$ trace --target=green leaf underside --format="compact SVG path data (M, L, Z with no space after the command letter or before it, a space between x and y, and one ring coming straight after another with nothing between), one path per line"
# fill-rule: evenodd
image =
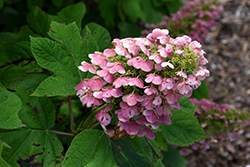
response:
M20 122L22 121L18 118L18 113L21 108L21 101L19 97L14 93L7 91L0 83L0 109L1 113L0 122L0 128L7 129L12 129L16 128L23 127L26 126Z
M208 137L205 133L203 129L199 124L198 121L194 115L190 113L180 110L179 111L173 112L173 114L171 117L172 123L171 125L161 124L162 133L167 142L168 142L174 145L183 146L187 146L192 144L196 141L198 141L204 138Z
M12 167L16 167L20 166L24 162L35 165L42 164L45 166L60 166L63 157L62 153L63 149L61 144L54 133L49 132L40 130L33 130L25 128L26 129L14 130L10 131L4 130L0 130L0 138L6 141L11 145L12 149L5 148L2 156L6 162L10 164Z
M139 139L135 138L134 139L126 138L119 139L115 140L109 138L105 133L98 130L84 130L74 138L71 145L66 154L63 163L63 167L75 165L73 166L87 166L91 167L98 166L106 167L117 166L123 167L142 166L142 167L149 166L147 156L145 151Z
M172 147L173 146L168 145L168 151L166 152L162 152L163 154L163 158L162 163L167 167L185 167L183 166L187 165L188 161L176 150Z

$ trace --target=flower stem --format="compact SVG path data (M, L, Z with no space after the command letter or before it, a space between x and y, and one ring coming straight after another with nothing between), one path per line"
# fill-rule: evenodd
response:
M92 112L82 124L81 122L78 128L78 130L82 130L91 128L96 122L95 116L97 112L98 112L103 108L106 106L107 106L108 103L107 103L103 105Z
M49 130L49 132L52 132L58 135L60 135L70 137L74 137L75 135L76 134L63 132L53 130Z
M71 125L74 124L74 119L72 105L72 97L70 96L68 96L69 112L69 113Z

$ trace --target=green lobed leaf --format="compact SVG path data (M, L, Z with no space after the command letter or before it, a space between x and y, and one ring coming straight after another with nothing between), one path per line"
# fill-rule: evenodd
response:
M73 140L71 145L68 150L65 156L62 167L71 166L87 166L91 167L100 166L105 167L105 166L109 167L114 166L126 167L131 166L143 167L150 166L150 159L148 155L148 148L144 145L142 141L136 137L132 139L128 137L114 140L109 138L104 132L98 130L88 129L78 134Z
M168 0L167 1L165 4L165 5L167 8L170 14L171 13L176 13L179 9L182 5L183 6L182 2L180 0L176 0L172 1Z
M20 59L30 59L32 56L30 48L30 45L28 41L17 41L19 42L13 41L2 41L4 42L0 42L0 50L1 54L0 59L0 66L4 66L9 64ZM3 35L3 33L0 34ZM1 37L3 37L2 35Z
M172 147L173 146L168 145L168 151L161 152L163 153L163 158L162 163L167 167L185 167L183 166L187 165L188 161L176 150Z
M16 94L21 98L22 102L22 107L18 115L24 124L28 126L31 129L38 129L43 130L50 129L53 127L55 119L55 110L54 106L48 97L34 97L29 95L31 94L21 91L17 91Z
M0 139L0 141L3 145L3 146L11 149L11 147L5 142ZM2 153L3 152L0 153L1 155Z
M146 21L149 23L155 24L161 21L162 20L162 16L161 12L154 7L153 4L153 3L157 3L157 1L156 0L152 1L148 1L140 0L141 4L140 2L143 11L144 11L147 17L146 16ZM161 6L162 6L162 4L158 5Z
M99 3L100 11L100 13L103 19L104 19L107 26L113 26L111 27L115 26L115 23L116 9L117 0L94 0Z
M161 151L158 146L158 145L155 140L148 139L147 137L138 137L135 139L139 140L141 144L138 145L141 145L144 151L144 155L146 156L146 160L149 165L150 163L150 166L153 166L153 162L157 159L161 157Z
M5 167L11 167L1 156L4 145L1 141L0 144L0 166Z
M66 0L52 0L52 2L55 6L59 8L62 7Z
M209 98L209 94L208 87L205 81L202 81L200 86L196 89L194 90L192 95L191 98L196 98L198 100L202 100L200 99L204 98L208 99Z
M145 22L146 21L146 17L147 17L144 11L142 10L140 0L125 0L123 1L122 2L122 6L121 6L125 14L126 14L130 21L135 22L140 18L141 20Z
M170 117L172 121L172 125L161 124L162 133L167 142L168 142L174 145L183 146L187 146L192 144L196 141L198 141L204 138L208 137L205 133L202 127L200 126L198 121L195 116L191 113L186 112L181 110L175 111L175 109L172 113L174 114Z
M49 76L49 75L45 73L43 69L34 61L30 60L24 60L17 64L17 65L13 63L0 69L0 79L5 87L9 89L16 90L23 90L30 93L33 92L40 83L41 82Z
M155 138L156 136L155 140L157 143L159 147L162 151L167 151L167 144L166 139L165 141L163 134L162 136L162 132L157 132L159 133L155 133Z
M2 8L4 4L4 0L0 0L0 10Z
M45 1L46 0L34 0L36 1L32 0L27 0L27 5L29 10L30 9L34 6L37 6L41 8L43 5Z
M22 121L18 118L18 113L21 108L21 101L19 97L12 92L7 91L0 83L0 111L1 115L0 120L0 128L5 129L12 129L22 127L26 126L20 122Z
M112 148L114 157L116 162L118 166L123 167L133 166L142 167L150 166L152 165L151 158L152 152L151 152L147 149L146 148L144 142L143 142L137 137L136 137L132 139L128 137L124 138L123 138L115 140L112 139ZM148 151L150 152L145 152Z
M77 67L79 66L81 61L82 61L84 49L82 46L82 40L78 27L77 27L75 22L72 23L67 25L55 22L52 21L51 25L51 28L48 34L49 36L60 44L61 44L62 48L63 49L68 52L69 56L71 57L74 62L75 66L74 68L77 68L79 76L80 74L81 76Z
M60 95L62 96L75 95L76 91L75 92L74 87L81 81L81 76L79 76L79 71L76 65L81 62L75 62L76 60L80 60L79 56L82 56L78 53L80 51L71 46L77 41L80 41L79 36L80 34L71 37L69 42L67 37L65 37L66 42L61 44L57 43L45 38L35 38L31 37L31 49L34 56L40 66L47 69L55 73L50 77L44 80L38 87L32 95L35 96L53 96ZM71 33L67 30L71 28L72 32L76 31L78 29L74 22L66 27L64 24L64 31L65 35ZM78 46L82 44L79 42Z
M12 166L31 165L39 165L43 164L45 166L60 166L62 162L63 156L63 148L60 142L57 138L55 134L48 131L53 127L55 119L55 110L54 106L51 102L48 97L35 97L29 96L30 94L26 92L18 90L16 93L22 101L22 105L21 109L18 114L23 123L24 123L28 126L24 129L8 130L0 130L0 138L8 143L12 148L6 148L3 152L3 156L4 160Z
M141 33L142 29L138 26L134 24L126 22L120 22L118 25L118 27L121 32L121 38L132 37L137 37L141 35ZM131 31L132 30L134 31Z
M165 166L160 159L158 159L154 166L155 167L165 167Z
M182 111L189 112L190 113L194 113L197 109L197 107L191 103L187 97L183 96L178 102L180 103L181 107L181 109L177 110L177 109L173 111L177 112L181 110Z
M75 21L79 29L81 29L81 21L85 14L86 10L86 8L84 4L80 2L79 3L73 4L66 7L60 11L57 15L57 17L53 17L52 20L65 23L66 24L67 24L71 23Z
M41 34L43 36L48 37L47 33L49 29L51 20L47 14L38 7L37 6L33 6L35 7L32 7L27 17L27 21L29 25L31 28L32 29L39 34Z
M62 154L63 149L61 144L54 133L46 131L37 130L33 130L26 128L25 129L13 130L0 130L0 138L6 141L13 148L5 148L2 155L3 159L13 167L18 167L25 163L30 166L40 165L47 166L51 166L55 167L60 166L63 157Z
M49 30L51 21L63 22L63 23L67 24L71 23L75 21L77 26L81 29L81 21L86 11L85 5L82 3L76 3L78 4L73 4L68 6L63 9L56 15L51 15L47 14L38 7L33 7L29 13L27 17L27 21L31 28L36 32L46 37L48 37L47 31L48 32Z
M86 166L93 167L97 166L108 167L116 166L115 160L114 160L111 148L111 144L109 139L106 134L100 131L96 130L84 130L76 136L73 140L71 145L66 153L65 157L63 161L62 167L66 167L71 166L79 167Z
M95 23L90 23L85 26L88 27L91 32L92 35L96 42L99 47L99 49L98 50L102 52L104 49L112 47L111 44L111 38L109 33L106 29L99 25Z

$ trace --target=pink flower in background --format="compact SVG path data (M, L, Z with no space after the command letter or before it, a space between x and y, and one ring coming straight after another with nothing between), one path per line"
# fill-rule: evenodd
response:
M163 36L168 36L166 31L165 35L161 32L159 28L163 29L167 29L171 32L171 36L177 37L173 44L180 48L184 46L188 43L190 43L191 39L203 43L207 34L216 23L216 19L219 19L221 16L221 12L224 8L216 1L208 1L200 0L198 1L191 1L185 6L181 7L178 12L170 15L172 16L164 16L161 22L156 24L152 24L145 30L141 33L145 36L152 42L157 42L162 44L166 44L167 40L162 40ZM154 31L149 34L147 33L152 30ZM172 41L168 38L168 43ZM185 35L181 37L181 35Z

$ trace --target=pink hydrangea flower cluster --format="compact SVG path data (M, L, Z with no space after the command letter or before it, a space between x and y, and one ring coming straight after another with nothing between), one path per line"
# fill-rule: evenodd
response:
M160 28L164 28L168 29L173 37L185 34L190 36L192 39L202 43L204 42L205 35L208 33L215 24L215 20L220 18L221 16L220 14L223 9L223 7L219 5L217 1L215 0L211 1L207 1L202 0L198 1L191 1L185 6L181 7L177 13L173 14L169 17L168 16L164 16L161 22L154 25L150 25L148 29L153 29L157 27ZM145 30L141 33L144 35L147 34L150 30Z
M198 107L197 112L196 110L195 115L207 134L212 137L205 139L200 140L202 141L197 142L192 145L192 149L196 150L201 149L206 150L207 148L208 150L211 143L218 143L221 145L225 140L229 140L232 141L239 137L243 132L243 130L241 129L244 125L249 124L250 113L245 111L230 110L228 105L226 104L219 105L206 99L196 100L198 99L190 99L191 103ZM184 155L188 153L187 149L183 149L182 152Z
M146 136L151 139L155 138L152 129L157 129L160 123L171 124L171 109L180 109L181 107L178 101L183 95L189 97L192 95L192 91L198 87L205 78L209 76L209 72L205 67L199 65L205 65L208 61L204 56L205 52L203 51L199 42L190 40L192 39L185 35L181 37L171 38L167 29L155 29L145 38L136 38L114 39L112 43L113 48L104 50L104 52L97 52L90 54L91 64L87 62L83 61L79 69L84 72L88 71L97 75L89 79L85 79L78 84L75 88L83 106L91 107L94 106L100 106L105 102L105 106L96 115L97 120L104 126L109 125L112 118L118 122L113 130L108 130L107 133L114 138L122 137L126 134L133 136Z

